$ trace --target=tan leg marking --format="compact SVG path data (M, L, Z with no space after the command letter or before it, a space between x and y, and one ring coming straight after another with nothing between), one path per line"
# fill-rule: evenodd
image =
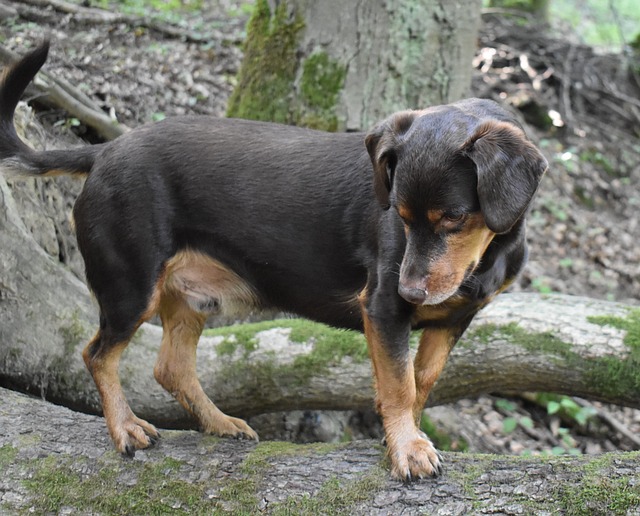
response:
M184 408L196 418L203 432L223 436L244 437L257 440L259 436L242 419L234 418L226 415L216 407L203 390L196 373L196 348L207 316L193 310L180 293L166 290L160 302L160 314L163 326L163 334L161 347L154 371L155 378Z
M93 343L100 339L99 331L83 352L84 361L94 380L101 398L103 411L109 433L118 451L129 456L134 456L135 450L146 448L154 444L160 436L155 427L147 422L135 416L128 404L121 386L118 371L121 355L129 342L124 342L110 348L107 354L90 359L90 349Z
M404 362L395 361L386 353L379 333L363 309L364 327L374 372L376 392L376 406L383 420L389 458L391 462L391 473L393 477L404 480L436 475L441 472L441 459L438 453L424 433L420 431L416 425L413 412L416 401L416 388L413 370L413 365L409 359Z
M421 337L418 351L415 358L414 362L416 393L416 397L413 411L415 420L419 424L421 414L433 386L440 375L445 365L453 344L454 337L450 329L441 328L424 330Z

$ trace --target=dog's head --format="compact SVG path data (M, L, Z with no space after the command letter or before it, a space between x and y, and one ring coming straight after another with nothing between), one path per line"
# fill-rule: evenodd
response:
M400 270L399 294L409 302L421 305L432 305L440 303L451 297L477 266L482 256L495 235L507 233L523 218L547 167L547 162L540 152L528 139L512 115L490 100L473 99L420 111L408 111L397 113L380 124L367 135L365 142L373 164L375 193L383 209L394 207L405 227L406 246Z

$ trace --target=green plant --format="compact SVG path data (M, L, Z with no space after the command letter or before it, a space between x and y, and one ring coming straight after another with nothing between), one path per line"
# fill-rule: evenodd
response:
M550 279L542 277L532 279L531 283L531 287L537 291L542 294L549 294L553 292L553 290L549 284Z
M579 158L582 161L594 164L606 172L609 176L614 177L618 176L618 175L614 166L610 159L605 155L599 151L591 149L587 149L580 153Z
M549 415L557 415L566 420L569 420L577 424L582 426L586 425L591 418L597 414L596 410L590 406L584 407L580 405L572 398L568 396L549 393L538 393L535 398L540 405L545 406Z
M503 434L509 434L515 431L518 427L528 430L533 429L535 424L531 417L518 413L518 406L515 402L500 398L494 401L494 407L504 415L506 416L503 421ZM543 393L536 395L536 402L541 405L546 406L549 413L558 413L561 409L568 411L575 420L586 421L591 414L589 410L584 410L574 401L570 397ZM577 447L577 443L571 434L569 428L561 427L556 430L562 444L540 452L542 455L551 456L563 455L567 454L574 455L580 455L581 451ZM525 450L522 455L531 455L534 453L530 450ZM551 403L550 407L546 403Z
M509 400L503 398L499 398L494 403L495 408L501 412L502 414L506 416L503 422L503 433L508 434L513 432L520 426L524 428L531 429L534 425L533 421L530 417L521 415L516 413L518 406L517 404Z

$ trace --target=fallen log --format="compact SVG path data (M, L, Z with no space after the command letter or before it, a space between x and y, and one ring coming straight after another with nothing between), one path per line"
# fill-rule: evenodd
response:
M102 420L0 388L0 509L3 514L168 514L173 512L195 514L488 514L638 514L640 510L640 453L610 453L595 457L515 457L445 453L445 472L441 477L404 484L390 479L384 459L384 449L374 441L302 445L279 442L256 443L214 438L189 431L165 431L158 447L137 453L133 460L124 459L113 451Z

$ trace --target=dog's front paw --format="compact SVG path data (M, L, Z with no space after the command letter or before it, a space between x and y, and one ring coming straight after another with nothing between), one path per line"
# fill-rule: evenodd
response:
M417 479L439 476L442 472L442 457L425 434L422 432L417 431L413 436L390 445L388 451L391 462L391 473L394 478L407 482Z

